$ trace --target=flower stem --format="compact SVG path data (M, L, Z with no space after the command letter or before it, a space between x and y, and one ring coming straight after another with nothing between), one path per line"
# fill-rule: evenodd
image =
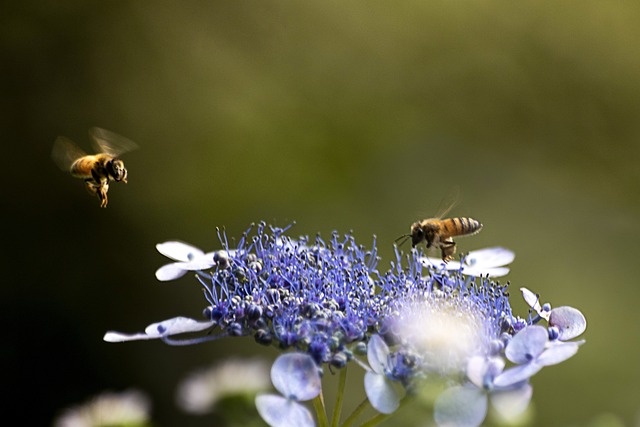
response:
M366 397L351 414L345 421L342 425L342 427L348 427L354 423L356 419L360 416L362 412L370 406L369 400Z
M321 390L320 394L313 399L313 405L316 412L319 427L328 427L329 425L328 419L326 413L323 394Z
M378 413L378 414L372 417L372 418L360 425L360 427L371 427L375 426L384 421L392 415L393 414L388 414ZM406 397L400 401L400 405L398 409L399 409L406 404L409 400Z
M364 423L359 426L362 427L372 427L387 419L391 414L385 414L379 413Z
M344 397L344 393L346 381L347 373L347 366L346 366L340 370L339 384L336 402L333 413L331 427L338 427L341 415L342 408Z

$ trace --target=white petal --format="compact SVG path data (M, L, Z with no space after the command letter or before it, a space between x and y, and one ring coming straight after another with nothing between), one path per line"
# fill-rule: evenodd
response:
M179 262L165 265L161 267L157 270L155 274L157 279L161 281L169 281L177 279L185 275L187 271L184 267L186 263Z
M491 247L474 251L470 251L464 260L465 264L472 266L482 266L483 268L504 266L510 264L515 258L515 253L508 249L501 247Z
M501 277L505 276L509 273L510 269L507 267L485 267L481 266L465 267L463 265L462 274L477 277L483 276L496 277Z
M456 386L446 390L436 399L434 407L434 418L439 427L476 427L481 425L486 416L488 404L486 394L479 389L460 386Z
M199 256L195 258L188 262L184 263L184 268L190 271L205 270L209 269L215 265L217 265L213 259L213 254L209 257L205 254L206 255Z
M162 254L174 260L186 262L195 257L204 255L203 251L191 245L177 241L169 241L167 242L156 244L156 249Z
M144 340L155 339L159 337L154 336L150 336L144 333L130 334L126 334L118 332L113 331L109 331L104 335L103 340L107 342L123 342L140 340Z
M215 322L211 321L198 321L190 318L182 317L177 317L169 319L163 321L151 324L145 328L145 333L151 337L155 338L160 337L173 335L190 332L195 332L205 330L213 326Z
M539 296L523 286L520 290L525 301L529 306L539 314L541 310L541 306L539 300Z
M524 412L527 408L532 396L532 386L525 382L522 386L512 390L500 391L496 391L490 394L490 398L493 406L499 414L501 418L507 421L515 422Z
M308 409L296 402L274 394L263 394L257 396L255 400L256 408L264 421L272 427L315 427L315 423Z
M163 337L188 332L195 332L208 329L215 324L211 321L200 322L193 319L182 317L176 317L152 324L145 328L145 333L128 334L112 331L107 332L103 338L106 342L120 342L140 340L146 340L155 339Z
M390 414L396 411L399 406L400 396L389 380L387 380L385 376L372 372L366 372L364 380L364 384L366 393L371 406L381 413L386 414Z

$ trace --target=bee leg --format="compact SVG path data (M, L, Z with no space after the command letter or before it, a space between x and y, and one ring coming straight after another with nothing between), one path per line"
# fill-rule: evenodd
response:
M445 263L453 259L453 255L455 254L456 250L456 244L450 237L442 242L441 246L442 258Z
M106 207L108 202L107 193L109 188L108 184L100 181L97 182L90 178L85 180L86 189L89 193L96 196L100 199L102 208Z
M92 195L98 195L97 193L98 187L99 189L99 184L94 181L93 179L89 178L85 180L85 185L88 192Z
M100 208L106 208L108 203L108 199L107 194L109 187L108 183L101 183L96 190L96 192L101 202Z
M102 186L98 189L98 190L97 194L101 201L101 203L100 207L102 208L106 208L108 203L108 199L107 195L108 187Z

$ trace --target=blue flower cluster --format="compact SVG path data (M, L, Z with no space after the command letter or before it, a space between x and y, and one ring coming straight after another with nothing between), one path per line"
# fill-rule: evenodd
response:
M288 228L275 228L262 223L248 229L232 248L224 232L218 235L223 249L208 254L183 242L167 242L157 245L158 250L176 262L161 267L155 274L159 280L174 280L189 272L193 273L203 288L207 303L202 321L179 317L148 325L145 332L131 335L108 331L104 340L112 342L159 338L171 345L193 344L229 336L253 336L258 343L294 351L281 356L273 366L271 375L275 386L284 396L264 396L257 400L258 410L270 425L316 425L301 401L312 399L320 393L319 372L325 363L341 369L354 359L367 370L365 389L369 403L381 413L390 414L398 408L401 397L393 383L401 384L409 394L432 376L466 379L443 393L435 403L435 419L439 425L480 425L486 416L488 401L507 417L522 413L532 395L528 379L545 366L558 363L574 355L581 343L568 341L584 332L587 323L579 311L570 307L551 308L548 304L540 305L537 295L523 288L523 295L535 314L524 318L514 317L510 306L506 287L489 279L490 274L503 275L509 271L504 265L513 260L513 253L503 248L490 248L466 255L456 270L436 265L413 250L405 258L397 249L390 269L382 274L377 269L378 258L374 240L371 250L358 245L352 236L334 233L329 240L288 237ZM366 353L369 365L359 360L356 355ZM547 320L549 328L536 325ZM483 259L488 271L483 274Z
M253 335L256 341L262 344L274 344L283 349L293 349L310 354L317 364L328 363L338 367L344 366L352 357L350 344L366 341L368 332L375 329L386 309L387 292L377 293L380 286L376 271L377 257L375 248L368 250L356 244L352 236L340 236L335 232L327 243L318 236L311 244L306 236L295 240L285 235L287 228L274 228L263 223L246 231L235 247L230 247L226 235L219 233L223 249L210 254L208 258L198 249L179 242L168 242L158 245L158 249L164 254L178 261L161 267L155 275L162 280L172 280L181 276L187 271L193 271L204 289L208 305L204 310L205 322L184 318L171 319L152 325L145 334L127 335L110 332L106 337L113 342L134 339L159 338L171 344L195 343L225 336L240 336ZM170 337L179 333L202 331L206 329L214 329L215 333L208 331L200 337L178 340ZM393 290L388 278L383 278L384 288Z

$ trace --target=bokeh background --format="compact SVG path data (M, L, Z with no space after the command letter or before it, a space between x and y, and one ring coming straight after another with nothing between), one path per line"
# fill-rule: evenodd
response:
M242 1L116 2L46 1L3 2L0 14L0 130L2 137L2 283L0 316L5 327L1 355L3 416L19 416L23 425L48 425L60 410L103 390L138 388L151 395L155 425L213 425L211 419L186 415L175 406L175 386L189 371L230 355L276 357L276 352L240 338L178 349L155 342L108 344L101 341L105 330L138 331L150 322L178 315L197 317L205 303L193 279L160 284L153 274L165 261L153 245L176 237L210 251L219 247L214 228L222 227L236 237L252 222L262 220L283 226L295 220L294 235L351 231L366 245L376 234L384 268L391 258L393 240L415 220L432 215L456 187L461 201L451 214L477 218L486 225L480 235L459 241L461 251L502 244L518 253L509 277L514 310L527 314L517 289L526 285L554 305L573 305L588 316L587 343L573 359L534 376L534 426L582 426L608 413L626 425L636 424L640 410L638 245L640 241L640 2L630 1L337 2ZM107 210L86 194L82 182L59 171L49 156L54 138L64 134L89 151L87 128L100 125L136 141L141 148L124 156L129 172L129 185L112 184Z

